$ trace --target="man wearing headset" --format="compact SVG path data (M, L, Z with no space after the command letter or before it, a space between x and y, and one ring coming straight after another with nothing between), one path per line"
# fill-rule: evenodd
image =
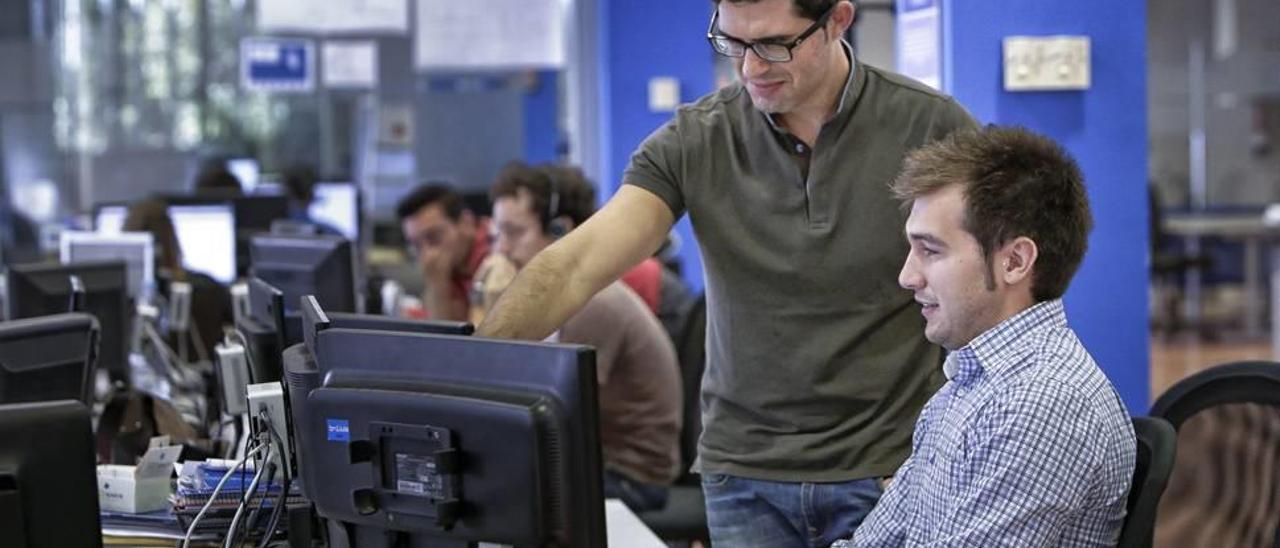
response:
M589 221L529 262L476 331L484 337L542 338L599 290L657 248L674 221L688 213L706 266L707 362L701 389L703 427L695 470L701 472L712 544L728 546L823 546L855 529L882 493L877 480L893 473L909 454L912 427L925 401L943 383L941 350L924 338L924 323L910 295L895 280L909 248L900 236L905 217L888 190L908 151L976 123L953 99L908 78L862 63L842 37L854 20L855 8L848 0L716 0L706 33L711 51L732 59L739 81L680 108L669 122L651 134L633 155L616 194Z
M614 282L592 297L583 308L562 324L553 338L560 342L590 345L596 349L601 444L605 470L605 496L620 498L636 512L661 508L666 502L667 487L679 473L679 438L682 412L681 383L674 347L660 323L641 299L621 282ZM518 268L523 268L533 256L573 230L595 211L594 189L577 168L549 165L529 166L515 162L502 170L491 189L496 251L510 259Z

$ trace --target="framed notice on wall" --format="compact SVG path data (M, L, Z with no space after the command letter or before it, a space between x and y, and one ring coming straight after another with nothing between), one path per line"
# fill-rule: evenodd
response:
M415 65L420 70L556 69L565 64L565 1L560 0L416 0Z
M284 0L256 0L256 19L259 32L297 32L317 34L405 34L408 30L407 0L334 0L312 1Z

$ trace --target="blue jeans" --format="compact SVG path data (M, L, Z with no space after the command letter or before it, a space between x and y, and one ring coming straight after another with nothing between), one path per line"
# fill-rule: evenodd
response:
M793 547L826 548L837 539L848 538L869 513L883 492L875 478L836 483L794 483L759 480L721 474L703 474L702 479L711 540L714 548L763 547Z

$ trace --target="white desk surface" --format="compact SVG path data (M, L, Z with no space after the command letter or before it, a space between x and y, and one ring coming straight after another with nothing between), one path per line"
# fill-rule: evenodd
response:
M608 547L613 548L666 548L666 544L661 541L635 514L618 499L606 499L605 504L605 516Z
M1280 228L1267 225L1262 214L1224 213L1199 213L1195 214L1169 214L1163 221L1163 227L1166 232L1180 236L1214 236L1244 238L1263 238L1280 236Z

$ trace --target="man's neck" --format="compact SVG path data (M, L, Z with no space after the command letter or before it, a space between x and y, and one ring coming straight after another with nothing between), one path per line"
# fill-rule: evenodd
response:
M815 143L822 126L830 119L838 107L852 66L849 57L844 50L843 44L839 44L839 55L834 55L832 65L829 69L827 81L823 87L817 100L799 106L794 110L777 116L778 123L784 127L794 135L812 147Z

